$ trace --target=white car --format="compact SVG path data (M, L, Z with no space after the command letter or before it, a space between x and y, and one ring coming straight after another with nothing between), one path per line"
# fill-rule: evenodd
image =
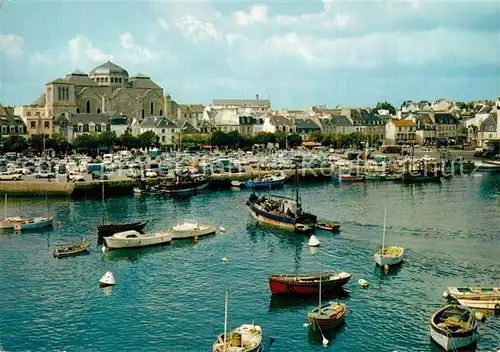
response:
M158 174L154 171L151 169L146 169L145 172L145 176L148 178L153 178L158 177Z
M0 180L14 180L12 181L21 180L22 178L22 174L18 173L10 172L1 172L0 175Z
M70 173L69 176L69 180L73 182L81 182L85 181L85 177L82 174L78 173Z

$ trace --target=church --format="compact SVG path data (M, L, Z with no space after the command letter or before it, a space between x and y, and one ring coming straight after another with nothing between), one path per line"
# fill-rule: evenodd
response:
M48 136L52 131L52 123L61 118L65 118L77 125L79 119L83 119L83 114L98 116L111 113L128 117L129 125L134 118L141 120L149 116L169 116L173 108L170 95L164 96L163 89L149 77L140 73L131 77L125 69L109 61L94 68L87 74L78 70L73 71L62 78L58 78L45 85L45 91L34 103L17 108L15 112L22 117L27 127L28 135L39 134L43 129Z

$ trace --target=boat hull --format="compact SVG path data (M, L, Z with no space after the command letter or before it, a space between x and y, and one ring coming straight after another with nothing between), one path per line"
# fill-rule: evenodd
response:
M500 298L495 300L490 300L486 298L482 299L466 299L458 298L457 301L460 305L476 309L495 310L496 312L500 312Z
M49 217L42 220L38 220L35 217L35 221L28 223L21 223L15 224L14 229L22 231L26 231L35 230L51 227L53 226L54 217Z
M341 312L337 315L330 317L322 317L316 313L312 312L308 312L308 321L310 326L312 330L316 331L318 330L322 332L325 331L332 330L338 327L344 323L346 314L346 308L344 304Z
M187 239L193 238L196 236L200 237L205 236L216 234L216 232L215 228L211 227L201 227L201 228L194 230L178 230L178 231L171 229L167 232L172 235L172 240Z
M143 221L141 222L119 223L103 225L99 225L98 228L99 235L103 237L111 236L116 233L121 232L133 230L140 232L143 230L148 223L148 221Z
M275 188L282 187L287 179L285 178L282 179L269 181L255 181L249 180L245 181L244 185L248 188L261 189Z
M376 253L375 252L374 257L376 264L382 267L386 265L391 266L401 264L404 259L404 249L401 254L397 256L387 255L381 255L380 253Z
M73 256L75 256L88 253L88 245L81 245L81 247L70 251L64 251L64 250L60 248L56 248L53 253L54 258L63 258Z
M277 295L289 294L304 295L311 295L319 293L319 280L316 282L299 282L285 277L273 276L269 276L269 285L272 294ZM345 277L327 281L323 280L321 283L321 292L331 292L340 290L350 279L351 274Z
M445 332L431 326L430 329L430 335L431 339L447 351L450 351L469 346L475 343L477 337L475 331L467 336L454 336L456 337L451 336Z
M363 182L365 181L365 177L362 176L358 177L354 176L350 177L344 177L336 175L334 177L333 175L333 180L337 182L350 183L359 182Z
M136 248L152 246L157 245L161 245L170 244L172 239L170 234L165 234L161 236L157 236L149 238L135 238L119 239L112 236L105 238L106 246L109 250L118 249Z
M183 184L166 186L163 191L168 194L181 194L190 193L198 191L205 189L209 186L211 180L207 179L201 182L196 182Z

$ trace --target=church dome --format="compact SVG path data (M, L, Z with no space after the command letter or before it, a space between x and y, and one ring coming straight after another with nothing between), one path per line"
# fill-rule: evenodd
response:
M109 61L97 67L96 67L90 71L89 76L100 75L119 74L124 75L128 77L128 73L126 70L119 66Z

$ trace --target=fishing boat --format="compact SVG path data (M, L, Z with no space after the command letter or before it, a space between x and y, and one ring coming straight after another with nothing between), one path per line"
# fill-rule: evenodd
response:
M185 174L176 174L176 179L172 181L169 181L162 183L162 188L166 194L179 194L192 193L197 191L202 190L208 187L210 182L210 177L205 175L194 175L189 172Z
M321 274L275 274L268 276L270 287L272 294L316 294L320 289L324 292L331 292L339 290L350 280L351 276L349 273L343 272L337 274L329 272L325 272Z
M297 224L305 225L311 227L315 227L317 222L317 216L312 214L303 212L299 197L298 178L297 167L296 170L296 192L295 199L272 195L268 195L258 196L253 192L246 203L252 216L257 220L263 223L273 225L294 231L295 231Z
M410 172L402 174L401 179L401 181L408 183L430 182L441 182L441 174L439 173L429 173L422 171L420 172Z
M262 330L260 326L253 324L244 324L239 327L234 329L227 333L228 302L229 290L226 288L225 311L224 332L218 336L212 347L212 352L259 352L263 351L262 340Z
M402 178L402 174L386 174L385 176L385 180L388 181L400 181Z
M68 246L55 248L53 252L53 256L57 258L61 258L65 257L74 256L84 253L88 252L88 247L89 245L86 239L83 239L82 243Z
M53 225L54 217L50 216L46 216L48 217L36 217L29 219L24 220L15 224L14 229L16 231L21 231L36 230L54 226Z
M134 230L130 230L113 234L112 236L105 237L106 247L110 250L114 249L135 248L157 245L169 244L172 240L172 236L169 232L165 232L146 234L142 234Z
M364 173L363 175L366 181L382 181L386 179L386 177L384 174L378 173Z
M204 236L215 234L216 230L214 226L206 224L200 224L195 220L184 220L183 222L179 223L168 230L168 233L172 235L172 240L181 239L194 238L195 236L199 237Z
M338 182L347 182L351 183L356 182L364 182L366 178L362 175L357 176L348 174L342 174L340 175L333 175L332 177L333 181Z
M308 316L309 325L313 331L319 330L323 336L323 339L326 340L323 334L323 331L333 330L344 322L347 309L346 304L335 302L329 302L325 304L322 304L322 283L320 279L318 293L319 301L318 306L308 313L307 318ZM320 274L322 270L322 257L320 254Z
M500 287L469 287L465 286L459 287L450 286L445 289L443 296L444 298L448 298L453 300L462 299L490 298L500 298Z
M475 343L477 338L477 330L478 324L473 311L466 307L455 305L449 305L439 310L431 317L430 324L430 335L433 340L447 351L454 350L469 346Z
M340 230L340 225L332 223L322 221L317 223L317 227L323 230L328 231L334 232Z
M282 173L278 175L268 175L254 179L248 180L244 182L245 187L250 188L258 189L275 188L282 187L287 179L288 177L286 174Z
M404 248L395 246L390 246L386 247L385 244L386 226L387 212L387 208L385 208L384 217L384 222L382 242L382 246L381 250L375 253L374 256L376 264L382 267L386 265L390 266L398 264L402 262L404 258Z

